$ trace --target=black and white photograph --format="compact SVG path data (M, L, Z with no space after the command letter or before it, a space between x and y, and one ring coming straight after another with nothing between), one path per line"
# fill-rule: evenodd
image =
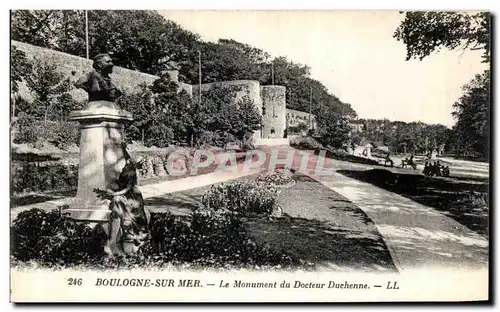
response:
M10 10L10 302L294 302L489 301L490 260L491 56L492 15L489 11L315 10L101 10Z

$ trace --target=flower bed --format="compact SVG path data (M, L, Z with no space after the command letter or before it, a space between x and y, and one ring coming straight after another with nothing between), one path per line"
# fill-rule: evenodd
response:
M275 169L277 170L271 172L267 172L257 177L256 181L259 182L265 183L278 187L289 187L294 185L295 181L293 177L293 173L286 169Z
M264 182L243 180L245 181L235 181L217 184L208 189L202 197L201 202L202 207L218 211L227 211L246 216L269 216L274 210L277 203L277 197L279 192L277 188Z

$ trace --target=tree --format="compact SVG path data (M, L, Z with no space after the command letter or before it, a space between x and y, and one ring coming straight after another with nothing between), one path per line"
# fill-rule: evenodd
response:
M350 145L353 150L354 150L356 146L359 146L362 140L362 136L357 132L353 132L355 133L351 133L350 138Z
M490 34L491 14L487 12L474 14L455 12L406 12L404 20L394 33L395 38L404 42L407 48L407 60L414 58L422 59L443 47L450 49L460 49L483 50L483 63L490 63L491 39ZM456 148L459 152L487 157L489 148L489 125L490 119L489 115L490 95L490 71L486 70L481 74L476 76L470 83L463 87L464 94L454 105L453 116L456 120L456 124L453 128L454 134L448 137L452 137Z
M321 82L314 79L310 78L310 68L307 66L288 61L285 57L280 57L272 60L274 69L274 81L276 85L281 85L286 87L287 108L308 112L310 103L312 113L316 115L324 108L330 109L340 114L355 117L356 113L349 104L343 102L334 95L330 93L326 87ZM271 77L271 67L270 64L265 67L267 69L263 76L262 84L270 84L272 80ZM312 104L311 102L311 96L312 94Z
M148 86L144 84L141 84L139 92L132 94L126 94L117 99L117 105L132 113L134 117L134 122L125 129L125 137L128 142L137 141L144 142L144 135L152 121L152 115L155 114L155 105L153 97L153 94Z
M317 115L317 132L320 137L320 142L325 146L330 146L336 148L340 148L345 146L350 140L349 135L351 128L348 120L346 117L327 108L323 108L322 113Z
M215 84L208 90L202 93L202 105L198 106L198 99L194 99L193 119L195 127L195 142L198 144L208 144L218 146L222 146L232 141L244 141L245 137L257 130L261 129L262 123L262 117L253 101L248 96L244 96L240 99L236 101L234 100L238 91L240 91L240 87L236 86L228 86Z
M47 121L49 111L53 109L57 111L67 110L67 114L73 107L67 107L68 94L67 93L71 88L71 83L69 78L65 78L63 74L57 70L57 64L56 64L50 60L43 60L35 58L33 62L32 70L31 74L25 77L26 84L29 90L33 93L34 99L32 103L26 102L27 106L25 107L20 107L18 108L31 116L38 119L42 118ZM76 102L71 102L76 105Z
M23 51L19 50L14 46L11 47L11 66L10 71L11 93L12 116L16 116L16 103L18 100L19 84L25 77L29 75L32 69L32 65L31 63Z
M167 21L156 11L138 10L117 11L103 10L103 11L89 11L89 35L91 42L91 55L106 52L111 53L116 65L135 70L152 74L159 75L173 63L183 66L187 60L193 59L196 52L194 48L199 37L183 29L173 22Z
M61 11L51 10L13 10L11 13L11 33L12 39L24 42L43 47L50 48L53 44L56 37L56 25L59 24L54 21L58 20L57 14L58 16Z
M19 90L19 83L31 72L32 68L31 63L24 52L18 49L13 45L11 48L11 65L10 74L11 88L11 92L17 93Z
M202 82L216 82L245 79L257 80L264 85L272 83L272 67L274 67L275 84L285 86L287 90L287 107L309 112L311 89L313 94L311 108L314 114L319 113L321 104L338 113L353 117L357 114L350 105L341 101L320 82L310 77L310 68L304 65L290 62L284 56L271 60L270 55L260 49L229 39L220 39L216 43L200 41L199 36L188 31L171 21L166 20L157 11L135 10L120 11L106 10L88 11L89 27L89 48L91 57L99 53L106 52L111 55L115 65L155 75L162 75L166 70L179 69L179 79L191 84L199 84L198 63L198 51L201 55L202 65ZM85 57L85 19L83 10L39 10L35 11L25 10L12 11L12 39Z
M365 124L363 132L360 135L365 139L371 142L382 142L394 152L401 152L426 153L431 150L440 148L444 145L446 150L450 150L451 129L443 125L437 124L427 124L420 122L412 122L408 123L400 121L390 121L386 119L382 120L368 119L361 119L358 122Z
M202 66L202 82L205 83L235 80L257 80L261 81L265 75L270 75L270 66L267 73L264 64L268 59L269 55L261 50L233 40L225 39L220 39L217 43L205 42L200 42L197 48L201 52ZM187 72L180 70L190 84L198 84L198 54L192 65Z
M228 132L235 136L239 140L243 140L246 136L251 134L255 131L262 129L262 117L255 104L248 96L245 96L235 103L229 103L227 113L229 119L231 123L231 127ZM227 111L224 108L223 112Z
M105 10L89 10L88 14L89 26L89 50L91 57L104 52L111 54L115 64L126 68L156 75L160 75L164 71L175 65L190 68L196 60L195 56L198 36L182 28L172 21L166 21L157 11L137 10L125 10L121 11ZM85 37L85 19L83 10L13 10L12 15L12 39L84 57L86 56Z
M415 12L405 12L405 18L394 33L394 37L405 44L407 49L407 60L414 58L422 59L443 47L453 50L458 48L463 49L483 50L483 62L489 62L490 58L490 35L491 15L487 12L482 12L477 14L473 14L456 12L429 12L415 11Z
M154 81L153 86L147 86L143 85L140 93L122 96L118 101L119 105L130 112L134 115L134 123L126 129L126 137L128 141L141 141L147 146L165 147L171 144L184 143L188 141L189 136L192 125L192 117L190 113L191 100L188 94L183 90L179 93L178 86L175 82L171 81L169 75L165 75Z
M463 94L453 106L454 110L453 115L457 122L454 128L458 136L457 144L459 151L465 154L471 154L475 156L488 157L489 149L489 142L490 122L489 118L490 88L490 72L486 71L485 73L476 75L474 79L468 84L463 87Z

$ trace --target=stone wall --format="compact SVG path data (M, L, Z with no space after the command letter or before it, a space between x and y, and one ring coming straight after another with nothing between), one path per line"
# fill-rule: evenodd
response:
M286 88L283 86L262 86L260 88L262 101L263 113L263 120L262 137L263 139L280 138L284 137L286 125Z
M24 52L28 58L33 59L49 60L57 65L58 70L74 82L81 77L92 70L92 60L57 51L36 46L16 41L11 41L11 45ZM153 75L131 70L116 66L111 76L114 82L120 89L126 93L133 93L139 91L141 84L151 85L158 77ZM87 100L87 94L82 90L74 88L70 93L75 100L82 101ZM178 73L174 72L169 72L171 79L179 83L180 88L186 90L191 96L191 85L186 84L178 81ZM20 95L26 99L31 100L32 96L24 83L20 83Z

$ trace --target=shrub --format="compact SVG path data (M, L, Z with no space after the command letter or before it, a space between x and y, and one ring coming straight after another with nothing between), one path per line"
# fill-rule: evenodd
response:
M311 137L295 137L297 138L292 138L290 141L290 145L298 149L307 150L313 150L322 149L323 147L320 143L313 138Z
M309 127L307 123L301 123L303 122L299 123L295 126L289 126L287 130L288 134L298 134L302 133L307 130L308 130Z
M170 261L178 262L207 261L216 257L231 258L240 252L237 251L238 245L234 246L235 242L239 240L240 233L241 221L231 214L207 209L199 209L192 214L190 219L183 220L169 213L165 214L156 214L152 219L150 227L152 236L148 248L148 254L160 254Z
M145 252L147 258L155 260L160 266L167 262L178 264L189 263L195 266L210 267L246 267L255 265L262 266L299 266L301 262L286 253L273 250L268 247L256 244L247 234L245 226L241 219L236 214L226 211L201 208L193 212L190 218L183 218L167 213L161 214L153 212L150 227L152 236Z
M204 208L209 209L235 212L243 214L271 214L276 204L278 192L276 187L262 182L250 181L234 181L236 182L222 183L214 185L202 196L201 204Z
M52 163L44 165L40 165L37 163L28 163L21 166L14 165L12 170L11 185L11 189L12 193L17 194L28 192L64 190L76 188L78 179L78 167L75 165L67 165L59 163Z
M56 147L64 149L73 144L79 145L80 131L78 123L74 122L59 122L61 123L56 123L57 127L57 136L55 142Z
M48 121L46 122L37 120L34 118L25 114L20 114L17 124L17 128L18 130L14 142L18 144L26 143L30 144L39 143L46 141L51 143L58 148L63 149L74 143L74 144L78 144L80 133L78 123L74 122L60 122Z
M198 140L197 144L200 146L209 146L224 147L227 143L232 142L236 142L239 146L241 143L236 138L235 136L231 134L226 132L214 131L215 132L209 131L203 131L199 137Z
M35 259L48 264L55 264L65 262L77 263L86 260L99 256L102 249L102 244L103 232L101 232L99 227L92 229L84 224L75 222L64 218L60 218L58 210L48 213L40 209L35 208L28 211L21 212L13 223L12 232L13 248L12 253L18 260L25 261Z
M12 264L21 265L29 261L34 261L39 265L53 268L80 265L93 268L160 267L172 264L179 264L203 267L215 267L270 266L295 267L301 265L300 261L283 252L275 251L267 247L256 244L247 234L244 224L235 214L207 209L199 209L189 217L175 216L169 213L152 213L150 225L151 238L144 246L140 254L122 259L107 260L103 253L103 246L105 235L101 227L91 228L82 223L60 218L57 211L48 213L36 208L19 214L12 227Z
M25 143L33 143L37 141L39 134L33 125L36 121L36 119L24 113L20 113L15 125L17 130L16 135L14 139L14 143L20 144Z
M173 129L164 123L155 123L149 127L145 133L144 145L149 146L165 147L172 143L175 139L175 134Z
M270 184L278 186L282 186L291 184L294 181L292 173L288 170L284 170L278 169L278 170L270 172L264 173L257 177L256 181L259 182Z

